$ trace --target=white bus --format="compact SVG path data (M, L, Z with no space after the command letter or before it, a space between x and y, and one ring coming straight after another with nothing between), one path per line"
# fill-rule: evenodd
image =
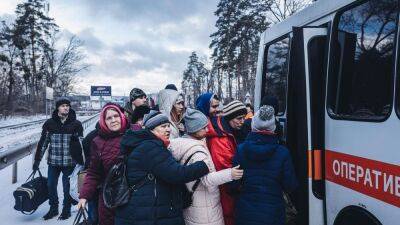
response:
M279 120L284 127L284 136L291 153L300 185L292 197L299 212L299 224L320 225L400 225L400 104L399 45L399 0L319 0L307 8L265 31L261 37L255 91L255 104L257 108L264 96L275 96L279 102Z

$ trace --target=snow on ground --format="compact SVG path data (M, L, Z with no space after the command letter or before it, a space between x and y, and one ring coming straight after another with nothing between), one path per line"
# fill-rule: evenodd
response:
M44 124L34 124L34 125L23 127L16 129L10 129L0 130L0 152L5 151L10 147L22 144L29 142L34 142L39 140L42 126ZM78 120L83 121L86 119L92 117L90 116L78 116ZM30 121L25 121L17 119L9 119L13 121L18 121L19 123L28 122ZM31 121L37 120L41 118L37 118L31 117Z
M44 119L46 119L46 115L42 114L36 114L38 115L26 116L13 116L6 119L0 119L0 127L12 125L29 122Z
M31 154L18 162L18 181L15 185L11 183L12 175L12 165L0 171L0 224L15 225L71 225L75 217L77 210L75 206L72 207L72 216L70 219L63 221L58 221L56 217L45 222L41 217L46 214L49 208L48 202L43 203L33 215L25 215L13 209L14 203L13 191L18 187L24 183L32 171L32 167L33 159ZM60 205L59 207L60 213L62 209L62 198L63 200L61 174L58 185L58 193ZM40 167L42 174L47 177L47 164L45 160L42 160ZM94 129L95 123L94 123L86 129L84 133L87 133Z

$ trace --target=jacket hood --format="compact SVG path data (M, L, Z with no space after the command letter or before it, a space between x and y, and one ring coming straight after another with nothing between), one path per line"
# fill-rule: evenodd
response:
M121 152L122 154L126 154L131 150L135 148L145 141L153 140L157 142L161 145L163 145L163 142L154 135L150 130L146 129L142 129L137 131L129 130L126 132L121 141Z
M171 111L175 102L180 94L179 92L174 90L168 89L164 89L160 91L158 95L158 102L159 110L163 113L168 116L168 117L171 122Z
M66 119L65 124L70 124L68 123L72 122L76 121L76 114L74 110L70 108L67 120ZM55 109L52 114L52 119L54 119L56 121L61 123L60 117L58 115L58 111L59 110Z
M198 140L191 138L188 136L184 136L184 137L173 139L170 141L169 150L177 161L181 161L182 159L188 151L189 150L194 147L197 146L207 149L206 142L203 140Z
M202 112L202 113L208 117L209 117L210 103L211 100L214 95L213 93L206 93L199 96L196 101L196 109L197 109Z
M247 137L245 142L243 144L244 153L245 157L251 160L256 161L264 161L272 157L278 148L279 146L277 137L273 135L269 135L255 132L251 132Z
M209 123L208 124L208 128L207 137L219 137L233 135L232 133L233 133L228 123L225 119L226 118L222 117L218 116L219 117L213 117L211 118Z

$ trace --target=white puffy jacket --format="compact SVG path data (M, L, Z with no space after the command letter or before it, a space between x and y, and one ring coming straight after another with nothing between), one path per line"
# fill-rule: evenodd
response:
M196 140L185 135L184 137L171 140L171 143L169 149L175 158L182 164L193 154L194 154L188 163L188 165L198 161L203 161L209 166L210 173L200 179L201 181L193 195L193 204L189 208L185 209L183 213L186 225L224 225L224 221L222 209L220 201L220 194L218 186L225 183L232 181L231 172L230 168L216 172L210 153L205 142L206 141ZM195 182L195 181L186 184L188 189L191 190Z

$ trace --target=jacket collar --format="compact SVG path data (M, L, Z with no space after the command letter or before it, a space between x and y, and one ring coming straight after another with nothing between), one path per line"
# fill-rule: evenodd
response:
M64 124L68 124L72 122L76 121L76 114L74 110L70 108L68 116L65 122L64 123ZM52 119L56 121L57 123L62 124L61 121L61 120L58 114L58 110L56 109L55 109L52 114Z

